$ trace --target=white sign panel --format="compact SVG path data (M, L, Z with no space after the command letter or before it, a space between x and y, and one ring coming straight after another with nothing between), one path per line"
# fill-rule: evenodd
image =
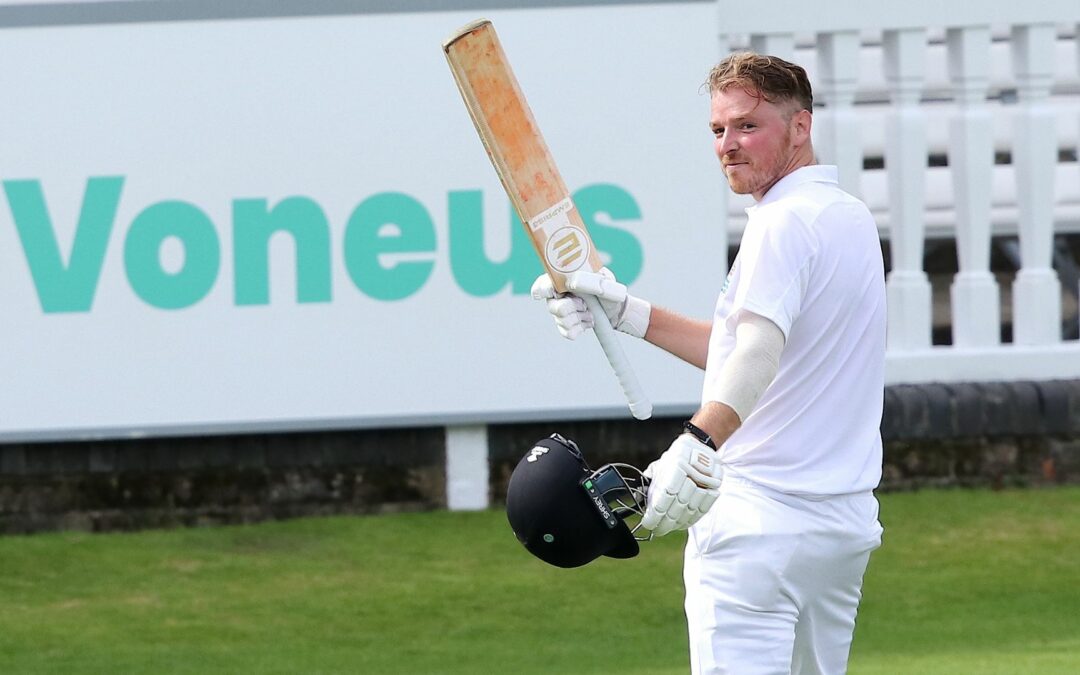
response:
M476 15L448 12L25 28L6 29L0 42L0 121L0 304L7 318L0 344L0 440L243 430L369 426L627 415L619 389L595 340L562 341L544 310L527 292L540 268L465 111L440 48L443 38ZM637 295L706 319L725 275L724 181L712 153L704 79L716 56L714 6L696 3L489 11L544 133L604 258ZM624 344L659 412L690 410L699 398L700 372L627 337Z

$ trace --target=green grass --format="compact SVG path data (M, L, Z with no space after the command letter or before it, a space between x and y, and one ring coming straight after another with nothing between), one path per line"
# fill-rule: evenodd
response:
M630 561L602 560L579 570L558 570L534 560L514 541L501 511L296 520L252 526L103 535L59 534L0 538L0 671L7 673L515 673L683 673L687 671L680 571L683 535L649 543L640 557ZM1080 488L1023 491L930 491L882 496L885 544L870 561L850 673L1047 674L1080 672Z
M886 528L884 545L872 558L864 589L864 600L858 624L851 671L857 673L1043 674L1080 672L1080 489L1062 489L1031 491L958 491L887 495L882 498L882 521Z

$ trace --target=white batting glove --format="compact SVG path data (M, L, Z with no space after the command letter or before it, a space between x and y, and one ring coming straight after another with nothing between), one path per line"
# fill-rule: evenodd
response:
M711 507L719 495L721 468L715 451L690 434L684 433L677 437L661 457L649 465L644 474L651 481L648 490L647 507L641 522L642 527L652 531L654 536L662 536L674 530L685 530L698 521Z
M651 310L650 303L629 294L625 285L619 283L607 268L602 268L599 272L579 271L568 276L566 283L568 292L564 294L557 293L548 274L541 274L533 284L531 292L534 299L545 300L560 333L568 339L574 339L594 325L594 318L579 295L593 295L598 298L613 327L619 331L638 338L643 338L648 327Z

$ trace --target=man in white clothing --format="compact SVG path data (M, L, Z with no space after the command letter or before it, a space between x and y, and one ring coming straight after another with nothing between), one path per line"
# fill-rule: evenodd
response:
M643 339L705 370L701 406L668 449L646 470L652 481L643 525L657 535L689 528L684 569L692 673L805 674L845 672L866 565L882 539L874 490L881 476L880 424L884 385L885 315L884 271L877 229L867 206L838 187L835 167L816 165L811 140L812 90L803 68L778 58L748 52L731 55L713 68L708 79L715 150L733 192L754 197L739 250L710 321L693 320L633 296L607 272L577 274L569 280L570 294L556 295L545 275L536 281L533 295L546 300L562 334L572 338L593 324L580 294L596 295L617 329Z

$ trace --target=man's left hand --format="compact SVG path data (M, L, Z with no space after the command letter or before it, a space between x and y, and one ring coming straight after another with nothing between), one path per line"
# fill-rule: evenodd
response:
M647 508L640 525L658 537L675 530L686 530L703 516L717 499L721 482L721 468L715 451L690 434L685 433L678 436L661 457L649 465L644 474L651 481L648 489Z

